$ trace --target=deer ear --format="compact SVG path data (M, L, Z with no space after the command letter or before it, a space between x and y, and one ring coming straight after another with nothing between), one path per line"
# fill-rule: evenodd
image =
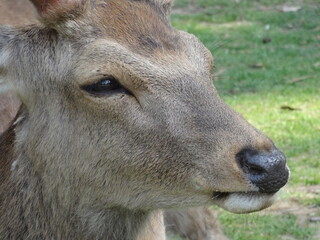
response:
M51 22L60 20L63 18L70 18L70 17L75 15L75 13L80 11L82 6L84 6L85 0L29 0L33 3L37 10L41 18L42 19L46 22L47 21Z

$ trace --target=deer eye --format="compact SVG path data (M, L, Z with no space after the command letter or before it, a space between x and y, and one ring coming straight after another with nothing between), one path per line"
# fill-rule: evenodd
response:
M101 96L118 92L124 92L125 90L120 84L117 80L112 77L108 77L96 83L88 85L82 86L82 89L93 95Z

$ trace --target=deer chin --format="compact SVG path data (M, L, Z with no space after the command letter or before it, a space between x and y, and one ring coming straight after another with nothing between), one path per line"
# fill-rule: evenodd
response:
M217 192L213 194L213 199L216 205L230 212L235 213L248 213L258 211L266 208L272 205L276 199L276 193L270 193L248 192L233 192L229 193L223 192Z

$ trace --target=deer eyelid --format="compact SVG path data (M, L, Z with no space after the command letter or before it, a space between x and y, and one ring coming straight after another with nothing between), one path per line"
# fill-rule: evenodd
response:
M119 82L118 80L111 76L107 76L94 83L88 84L81 87L81 89L87 92L92 95L96 96L97 97L102 97L112 95L118 93L126 93L127 91Z

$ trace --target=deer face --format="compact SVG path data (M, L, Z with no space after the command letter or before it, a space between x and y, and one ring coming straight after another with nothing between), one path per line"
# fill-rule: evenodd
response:
M168 20L168 1L130 1L124 0L92 1L70 1L53 1L45 5L39 1L33 1L38 9L46 27L32 27L24 29L0 28L0 74L3 88L8 88L17 93L25 107L24 119L20 124L21 137L27 141L24 146L35 171L41 175L47 197L55 197L63 203L66 194L81 204L104 207L117 206L133 209L150 209L199 205L215 203L232 212L247 212L259 210L272 204L274 195L288 180L288 171L283 154L275 148L271 140L255 129L221 100L211 82L213 59L209 51L192 35L172 29Z

